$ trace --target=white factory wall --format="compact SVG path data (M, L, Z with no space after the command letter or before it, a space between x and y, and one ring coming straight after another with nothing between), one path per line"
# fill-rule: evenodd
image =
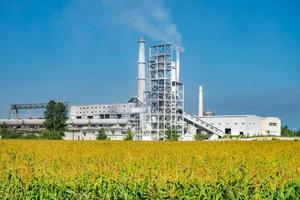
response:
M142 108L136 107L137 106L133 103L125 103L123 104L103 104L91 105L71 106L70 109L70 118L72 119L76 119L76 117L80 116L83 118L87 118L87 116L97 116L97 118L99 118L99 114L118 114L137 113L142 112Z
M81 140L85 141L92 140L97 140L97 138L99 131L91 130L82 130L80 131L73 131L75 132L69 131L65 132L65 137L62 139L67 140ZM124 139L126 136L126 134L122 133L123 132L119 129L120 130L113 130L115 131L108 130L106 133L108 137L109 140L124 140Z
M236 136L241 135L247 136L270 135L280 135L280 131L281 127L280 119L275 117L266 117L266 118L253 115L231 115L229 116L211 116L201 117L201 119L210 124L220 129L225 132L229 130L230 130L231 134L232 135ZM272 126L269 125L271 124Z
M267 117L263 119L263 130L264 130L266 135L271 135L280 136L281 134L281 120L279 118L275 117Z

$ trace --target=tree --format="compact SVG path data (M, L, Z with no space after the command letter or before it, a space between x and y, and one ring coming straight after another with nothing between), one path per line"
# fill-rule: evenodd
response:
M165 132L166 138L166 140L173 141L178 141L179 137L179 135L176 130L172 129L173 130L170 129Z
M284 136L290 136L291 134L291 132L287 126L283 126L281 129L281 135Z
M49 139L61 139L64 135L64 130L65 132L67 126L66 122L68 118L67 114L67 110L66 106L62 103L51 100L48 104L48 105L45 112L44 111L45 119L44 124L47 130L47 131L42 134L43 138L45 138L49 137Z
M288 127L288 125L287 127L286 125L282 127L281 130L281 134L282 136L289 137L300 136L300 128L298 131L294 130L290 130Z
M55 131L46 130L42 132L41 137L43 139L54 140L58 140L62 139L63 135L62 133Z
M194 137L195 140L198 141L203 140L207 140L208 139L208 135L206 133L205 135L200 133L196 133Z
M127 134L124 140L126 141L130 141L133 140L133 134L130 128L128 128L127 133L125 134Z
M106 130L104 128L100 129L100 130L97 136L97 140L106 140L108 138L106 134Z
M8 131L8 125L4 122L0 127L0 133L7 133Z
M8 138L6 137L9 135L8 130L8 125L5 123L3 123L0 127L0 134L2 139Z

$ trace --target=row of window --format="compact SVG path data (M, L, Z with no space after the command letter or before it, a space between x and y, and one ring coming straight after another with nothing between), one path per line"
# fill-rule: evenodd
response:
M110 112L106 110L104 111L97 111L99 112L95 111L88 111L76 112L76 114L99 114L105 112ZM121 111L124 113L126 113L126 110ZM118 112L121 112L119 109Z
M210 123L213 125L222 125L222 123ZM253 122L254 123L248 123L250 126L252 124L253 125L257 124ZM226 125L230 125L230 123L226 123ZM234 125L238 125L238 123L234 123ZM241 123L241 125L245 125L245 123Z
M121 119L122 117L122 115L120 114L114 115L104 114L100 114L99 117L89 116L86 117L89 119L95 119L93 118L98 119ZM76 116L77 119L82 119L82 116Z
M133 107L133 105L129 105L123 104L125 105L119 105L115 106L117 105L109 106L110 105L106 106L91 106L81 107L78 109L83 110L98 109L113 108L122 108L120 107L126 108L126 106L131 107Z

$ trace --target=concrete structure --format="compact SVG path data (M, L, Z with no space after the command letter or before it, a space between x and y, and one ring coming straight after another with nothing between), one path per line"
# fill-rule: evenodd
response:
M265 135L280 135L281 119L274 117L261 117L253 115L231 115L215 116L213 112L204 112L203 105L203 86L199 87L198 115L196 116L184 111L184 87L180 80L180 48L175 48L170 44L155 45L149 48L149 58L146 66L145 41L142 37L138 42L138 61L137 96L131 98L127 103L109 104L77 105L71 105L69 108L69 116L68 125L65 138L67 140L95 140L100 131L105 130L108 137L112 140L121 140L125 138L129 128L134 134L134 139L147 141L154 140L166 140L166 131L171 130L175 130L180 136L180 140L194 140L195 133L206 134L210 140L215 140L223 137L226 135L242 135L246 136ZM6 123L11 131L30 132L39 132L44 130L43 119L21 119L19 115L19 109L38 109L45 108L48 104L14 104L11 108L11 113L15 113L17 119L10 119L0 120L0 125Z

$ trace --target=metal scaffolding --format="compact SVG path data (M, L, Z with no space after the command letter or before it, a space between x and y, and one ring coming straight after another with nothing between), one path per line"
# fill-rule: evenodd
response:
M169 130L174 130L181 136L183 135L184 119L183 121L184 98L183 84L172 78L172 57L173 51L172 45L168 44L161 45L152 46L149 51L149 59L147 69L147 86L146 99L147 109L146 113L145 134L151 134L152 138L156 140L165 140L166 136L165 133Z
M33 103L29 104L12 104L10 110L9 119L12 119L14 116L17 120L20 116L19 117L19 112L20 110L24 110L41 109L46 109L48 105L48 103ZM57 103L61 103L65 105L68 110L69 104L68 102L67 102L59 102Z

